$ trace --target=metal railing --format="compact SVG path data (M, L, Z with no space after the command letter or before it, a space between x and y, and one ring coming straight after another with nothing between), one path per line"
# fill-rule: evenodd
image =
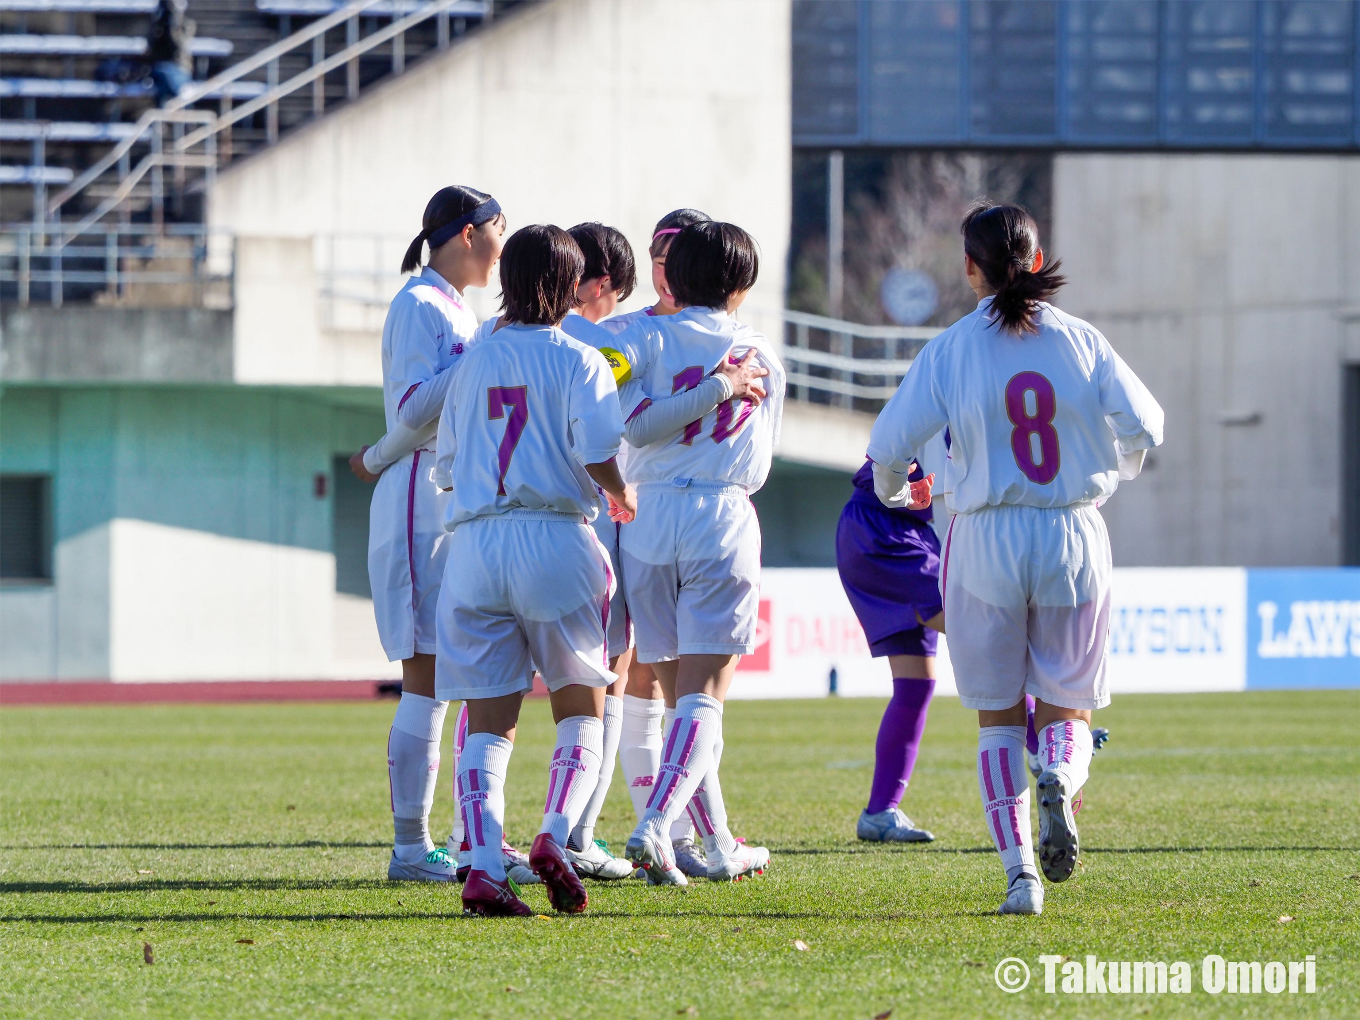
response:
M279 104L282 99L310 85L312 117L325 113L325 74L345 67L347 99L356 99L360 90L359 57L391 41L392 74L402 74L406 67L404 39L406 32L431 19L437 19L437 49L445 49L449 42L448 19L451 14L490 16L492 5L486 0L429 0L414 11L361 38L359 34L359 15L383 0L356 0L206 81L193 84L164 107L145 111L130 135L46 202L46 218L59 221L64 207L100 183L106 175L116 174L117 185L76 226L62 233L56 243L63 246L118 209L127 217L130 197L143 179L150 179L149 197L153 224L164 223L164 168L172 168L176 192L183 194L189 169L203 171L202 188L211 189L214 169L232 158L231 128L242 120L264 111L266 144L277 141L279 130ZM264 68L267 88L260 95L236 107L226 86ZM287 80L279 82L280 59L306 46L311 66ZM326 32L344 23L346 27L346 47L330 56L325 55ZM221 93L220 111L190 110L189 106L215 91ZM133 147L145 139L151 150L133 167L130 160Z
M22 308L38 301L58 308L68 301L89 302L102 306L181 307L231 308L234 267L234 237L199 225L92 225L73 235L58 223L49 226L9 225L0 236L0 300L15 300Z
M782 355L785 365L789 399L875 413L893 395L917 353L925 343L941 331L935 327L870 326L786 309L781 314L784 330Z

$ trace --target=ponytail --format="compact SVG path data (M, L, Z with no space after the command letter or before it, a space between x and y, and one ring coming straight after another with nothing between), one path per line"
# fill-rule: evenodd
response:
M978 203L967 212L961 226L965 253L971 258L995 293L992 300L993 319L1003 329L1018 335L1038 332L1034 320L1040 303L1048 300L1067 282L1059 272L1061 264L1059 260L1044 264L1038 271L1029 270L1040 250L1037 226L1028 211L1019 206Z
M412 273L420 268L423 247L428 241L431 252L449 241L469 225L478 226L504 216L499 205L490 195L465 186L455 185L440 189L428 202L422 218L422 229L407 248L401 264L401 274Z

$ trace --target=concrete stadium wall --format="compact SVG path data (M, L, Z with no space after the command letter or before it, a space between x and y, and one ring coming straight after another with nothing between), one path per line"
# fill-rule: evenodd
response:
M311 238L337 234L368 234L410 241L429 196L445 184L466 183L497 195L513 229L528 223L600 220L622 228L643 260L637 306L651 297L644 255L655 220L671 209L689 205L745 226L763 246L762 271L750 307L782 308L791 196L790 0L553 0L518 10L436 58L219 176L208 220L245 238ZM324 347L340 341L310 333L319 328L289 306L306 300L312 266L265 252L253 241L238 250L236 379L247 382L359 382L352 373L340 380L336 366L354 361ZM472 301L482 315L492 312L494 293L478 293ZM376 351L366 371L378 371Z
M1069 283L1058 299L1065 309L1096 324L1148 385L1167 411L1166 446L1153 454L1141 478L1122 489L1105 508L1118 565L1335 565L1341 562L1342 364L1360 362L1360 161L1347 156L1063 154L1055 158L1052 254L1062 258Z
M52 483L53 580L0 584L0 678L12 680L147 680L383 677L395 674L378 645L370 600L337 592L332 530L332 458L352 451L383 428L380 408L361 405L352 394L231 386L10 386L0 394L0 471L50 475Z

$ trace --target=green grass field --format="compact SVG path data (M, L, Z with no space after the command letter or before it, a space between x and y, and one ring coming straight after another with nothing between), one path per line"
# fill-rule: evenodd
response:
M975 721L952 698L936 701L905 810L939 837L930 847L873 847L854 840L854 820L867 792L879 700L729 704L723 781L735 832L772 847L772 871L737 885L654 891L638 881L590 885L591 907L583 916L500 921L462 918L457 888L386 883L390 828L383 747L393 703L5 709L0 717L0 1013L7 1017L738 1017L848 1017L1211 1016L1360 1017L1360 692L1121 697L1099 719L1115 736L1096 757L1081 816L1085 865L1067 885L1051 887L1042 918L995 917L1005 881L980 817L974 767ZM1041 953L1119 961L1188 960L1195 976L1191 995L1045 995ZM508 785L508 836L525 847L538 827L552 732L545 702L528 704ZM1211 952L1231 960L1288 961L1316 955L1316 995L1212 995L1200 989L1200 960ZM633 825L625 789L617 776L599 831L618 847ZM993 970L1004 957L1024 958L1036 976L1021 994L998 991ZM446 768L432 825L445 835L452 816ZM548 914L541 887L525 897Z

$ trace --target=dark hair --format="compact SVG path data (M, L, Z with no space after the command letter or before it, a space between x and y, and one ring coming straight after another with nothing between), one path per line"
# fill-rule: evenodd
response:
M422 218L422 229L407 248L401 264L401 274L413 272L420 267L423 245L440 229L471 215L481 206L486 206L484 211L487 215L480 220L474 215L471 221L476 225L502 216L499 206L490 195L462 185L454 185L440 189L428 202ZM432 250L446 243L446 239L432 244ZM488 204L494 205L494 210Z
M694 223L711 222L711 218L703 212L689 208L673 210L656 223L649 247L649 256L654 259L666 254L679 229Z
M1048 261L1035 273L1028 269L1040 249L1037 225L1028 211L1021 206L989 204L981 201L968 210L961 224L965 252L979 268L987 282L996 291L991 306L1002 328L1017 334L1038 332L1034 320L1038 303L1049 299L1066 283L1065 278L1059 274L1060 260Z
M579 246L569 233L554 225L529 225L515 232L504 246L500 261L503 318L505 322L535 325L558 325L574 306L576 289L580 282L585 265L585 259Z
M667 256L666 280L678 303L683 306L724 308L733 294L750 289L757 280L759 268L759 253L754 238L735 224L711 221L688 224L675 235Z
M636 286L636 271L634 254L630 244L620 231L597 222L586 222L572 227L568 232L579 245L585 258L585 267L581 280L586 281L605 276L609 277L612 290L616 292L619 300L626 300Z

